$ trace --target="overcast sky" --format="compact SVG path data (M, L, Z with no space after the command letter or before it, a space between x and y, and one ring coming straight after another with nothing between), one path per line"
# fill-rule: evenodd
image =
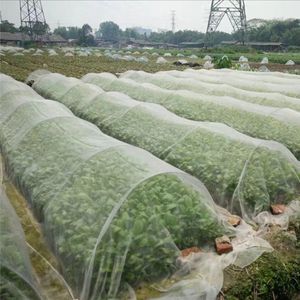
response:
M123 29L128 27L139 26L156 30L159 28L166 29L171 29L171 10L176 10L176 30L187 29L202 31L206 30L207 23L211 1L207 0L181 1L157 1L153 0L147 1L104 1L96 0L92 1L84 0L71 1L53 0L42 0L46 20L52 30L58 26L81 26L85 23L90 24L93 29L98 28L100 23L104 21L114 21ZM288 18L300 18L300 0L289 1L285 0L268 0L264 1L258 0L245 0L247 19L258 18L270 19L277 18L281 19ZM19 0L0 0L0 8L2 15L2 19L7 19L19 26L20 25L19 6ZM219 29L229 32L232 31L228 20L224 20Z

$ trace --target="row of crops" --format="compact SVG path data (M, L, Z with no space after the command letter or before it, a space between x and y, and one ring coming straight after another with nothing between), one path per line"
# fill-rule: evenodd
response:
M6 172L26 197L37 217L43 224L45 235L53 251L62 263L62 272L76 295L83 299L114 298L125 282L133 285L142 280L150 280L174 272L178 267L176 261L180 250L193 245L203 245L213 242L214 238L232 230L222 217L205 187L198 181L189 175L159 160L147 152L124 143L107 136L94 126L76 117L64 106L56 102L43 99L27 86L2 75L1 104L1 150L6 163Z
M192 247L210 249L216 238L226 234L231 237L239 236L241 230L233 228L228 221L231 212L249 221L273 204L288 204L300 197L300 127L299 96L297 86L298 78L290 75L262 75L247 86L252 74L241 73L240 80L224 83L221 71L215 76L204 72L188 70L184 72L173 71L153 74L132 71L121 74L120 78L110 74L87 74L81 80L45 71L35 72L27 79L32 88L5 75L1 75L0 110L0 144L6 173L26 198L36 218L42 223L45 239L61 265L60 271L77 299L123 299L141 282L157 282L174 274L178 282L161 299L189 299L201 296L208 300L216 297L221 287L222 270L229 262L245 266L267 249L268 245L259 240L247 241L249 248L240 250L238 245L231 254L200 256L192 268L178 260L181 250ZM28 299L41 298L31 267L26 255L11 247L11 251L1 253L1 263L10 271L1 276L1 285L13 286L18 279L22 282L22 292ZM23 276L15 265L7 267L2 260L7 255L19 257L29 275ZM277 87L276 93L261 89L257 92L251 91L257 80L257 86ZM213 268L214 281L206 279L209 268ZM1 213L12 210L1 203ZM3 245L10 246L11 240L3 238ZM5 290L13 300L14 294L9 288ZM210 77L220 79L212 83ZM230 71L224 77L231 77Z
M237 99L230 96L211 96L203 93L200 91L207 91L206 87L199 89L199 84L191 79L181 80L168 75L152 74L137 72L124 73L124 77L118 78L112 74L103 73L99 74L88 74L81 79L85 82L97 85L106 91L116 91L124 93L133 98L140 101L156 103L161 105L179 116L197 121L221 122L245 134L258 138L277 141L288 147L298 159L300 154L300 137L299 133L300 127L300 113L291 109L274 107L259 105L242 100ZM193 86L199 92L191 92ZM139 78L143 83L138 82ZM135 80L131 79L135 76ZM154 81L157 85L153 85Z
M223 124L191 121L176 116L159 105L135 101L128 96L118 92L105 92L101 89L74 78L68 78L59 74L50 73L42 76L35 81L33 88L40 94L46 98L57 100L67 106L78 116L95 124L104 132L111 136L142 148L152 153L156 156L193 175L204 182L218 204L230 209L233 213L254 215L268 208L271 202L276 202L277 198L286 203L297 194L299 187L299 163L291 153L283 146L277 142L255 139L243 134ZM86 75L83 80L88 81L91 75ZM102 75L93 75L97 77Z

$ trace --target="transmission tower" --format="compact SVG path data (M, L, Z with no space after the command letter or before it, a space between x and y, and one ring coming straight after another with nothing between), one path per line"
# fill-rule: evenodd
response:
M172 10L171 13L171 21L172 31L174 34L175 30L175 10Z
M19 0L20 8L20 12L21 26L27 28L30 36L33 38L36 38L36 36L33 29L36 24L43 25L47 24L46 23L46 22L42 6L41 0Z
M224 16L227 15L232 26L234 31L238 31L241 32L241 40L244 44L245 38L246 26L247 26L246 22L246 18L245 5L244 0L212 0L211 5L210 14L206 34L208 34L216 31Z

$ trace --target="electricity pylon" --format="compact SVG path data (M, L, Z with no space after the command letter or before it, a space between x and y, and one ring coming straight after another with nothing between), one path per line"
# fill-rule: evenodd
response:
M175 33L175 10L172 10L171 13L171 22L172 32Z
M227 15L232 26L234 31L237 32L237 31L241 33L241 40L244 44L245 39L246 27L247 27L246 18L245 5L244 0L212 0L211 5L210 14L208 22L206 34L208 34L216 31L224 16Z
M21 26L27 29L28 32L30 36L34 39L36 39L36 37L37 35L33 33L35 32L34 27L41 26L45 26L46 22L42 5L41 0L19 0L20 8L20 12Z

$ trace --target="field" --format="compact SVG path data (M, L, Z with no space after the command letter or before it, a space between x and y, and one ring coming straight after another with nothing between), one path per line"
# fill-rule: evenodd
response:
M298 300L300 284L300 98L299 53L245 53L228 51L227 55L232 61L232 69L205 70L208 53L217 66L224 53L187 50L125 50L71 49L30 49L21 54L15 48L8 51L1 49L0 92L0 231L1 255L0 298L11 300L23 297L35 300L95 299L144 300L152 299L261 300ZM237 72L241 55L248 57L252 71L260 69L262 57L269 57L268 70L282 72ZM200 65L193 69L172 64L183 59ZM296 65L285 65L287 60L293 60ZM164 63L156 63L159 56L165 59Z
M182 70L186 67L175 66L171 63L179 59L183 59L203 65L205 53L201 53L191 50L178 51L167 50L163 51L159 50L151 50L162 54L165 52L174 53L173 57L164 57L170 62L166 64L156 64L157 57L153 57L150 55L146 55L149 59L149 63L141 63L133 61L114 60L105 56L98 57L93 55L86 57L65 57L62 53L58 56L48 56L48 53L41 56L32 56L32 54L26 54L23 56L13 56L13 54L8 54L4 57L0 55L0 63L1 61L0 71L5 74L9 75L20 81L24 81L29 74L33 71L40 68L45 68L52 72L57 72L69 76L79 78L88 73L93 72L101 72L120 73L129 70L143 70L147 72L156 72L162 70L168 70L175 69ZM243 55L249 58L250 66L254 69L261 67L259 63L264 56L269 56L269 63L268 67L271 71L294 72L299 72L300 64L300 53L271 53L265 54L239 53L227 54L227 56L237 63L239 58ZM179 52L187 56L193 53L197 55L200 59L189 59L185 57L175 57ZM220 58L225 54L217 53L207 53L213 58ZM284 65L288 60L292 60L297 64L293 66L288 66ZM133 55L137 57L143 56L141 55Z

